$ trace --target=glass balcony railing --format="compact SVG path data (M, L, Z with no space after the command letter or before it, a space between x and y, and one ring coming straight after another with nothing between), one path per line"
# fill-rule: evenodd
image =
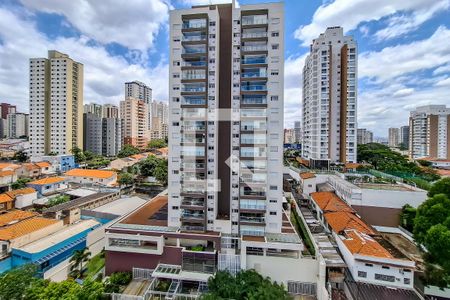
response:
M184 92L206 92L206 87L201 87L195 86L197 87L191 86L185 86L181 88L181 91Z
M186 219L203 219L205 218L205 214L203 212L199 212L197 211L195 212L183 212L181 216Z
M193 143L198 144L205 143L205 138L182 138L181 141L181 143Z
M200 67L207 66L207 62L205 61L183 61L182 64L182 66L191 67Z
M242 85L241 88L242 91L267 91L267 86L265 85Z
M197 198L199 199L185 199L182 201L182 205L185 206L204 206L205 202L204 199Z
M241 138L241 144L266 144L266 142L267 142L265 138Z
M186 225L182 225L180 228L181 231L205 231L205 227L203 226L198 226Z
M267 45L249 45L247 46L242 46L242 51L250 52L253 51L267 51Z
M264 203L258 204L254 204L242 202L240 204L240 209L257 210L264 210L266 209L266 205Z
M257 217L245 216L241 216L240 219L241 222L254 223L263 223L265 222L265 218L263 217Z
M241 131L250 131L267 130L267 126L264 124L242 124L241 122Z
M184 47L182 53L185 54L197 54L201 53L206 54L206 48L204 47ZM191 45L189 46L193 46L195 45Z
M193 125L184 125L183 127L182 125L182 130L187 131L202 131L206 130L206 127L205 126L195 125L197 126Z
M187 162L183 162L181 165L182 168L185 169L204 169L206 165L205 163L201 163Z
M182 26L183 29L187 29L202 28L206 28L207 22L206 24L206 20L201 20L203 21L198 21L184 22Z
M245 26L246 25L263 25L268 23L267 16L263 15L259 16L247 16L242 18L241 24Z
M243 32L242 37L243 38L262 38L267 37L267 32L263 31L265 32Z
M195 151L189 150L181 150L181 155L186 156L204 156L205 154L205 152L200 150Z
M182 80L191 80L202 79L206 79L206 75L205 73L201 74L194 74L190 73L188 74L183 74L182 76Z
M245 72L241 73L241 77L246 78L254 78L263 77L267 77L267 73L264 69L263 71L249 72Z
M182 40L185 41L205 41L207 37L206 35L185 35Z
M242 104L267 104L267 99L264 97L243 97L241 101Z
M182 193L197 194L201 194L205 193L205 189L204 187L196 186L182 186L181 191Z
M242 59L241 63L244 64L265 64L266 62L266 58L264 57L259 57L257 58L246 58Z

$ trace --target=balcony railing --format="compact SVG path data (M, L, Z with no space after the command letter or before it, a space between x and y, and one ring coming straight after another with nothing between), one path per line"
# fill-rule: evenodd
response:
M182 54L206 54L206 48L183 48ZM257 50L252 50L255 51Z
M202 98L184 98L181 104L184 105L205 105L206 103L206 99ZM199 117L201 117L200 113L198 116Z
M241 63L244 64L265 64L266 62L266 58L244 58Z
M180 128L184 131L202 131L206 130L206 126L193 126L185 125Z
M206 28L206 22L199 22L197 23L183 23L182 28L185 29L203 28Z
M191 80L202 79L206 79L206 74L204 73L202 74L183 74L182 76L182 80ZM190 71L192 71L191 69Z
M262 38L267 37L267 32L247 32L249 33L244 32L242 35L242 38Z
M267 130L267 127L266 126L262 126L246 125L242 125L241 123L241 130L244 131L248 131Z
M183 175L182 173L181 179L184 181L202 181L206 180L206 177L207 176L198 174L194 175L187 175L185 172Z
M206 92L206 87L182 87L181 90L181 92Z
M267 91L267 86L265 85L242 85L241 90L244 91Z
M265 138L259 138L261 139L253 138L241 138L241 144L266 144L266 142L267 142Z
M204 206L205 203L203 199L196 199L188 200L186 199L182 201L182 205L187 206Z
M258 51L267 51L267 45L249 45L247 46L242 46L241 50L247 52Z
M255 191L243 190L245 191L241 191L241 195L244 196L257 196L262 197L266 196L266 192L264 191Z
M240 209L258 210L264 210L266 209L266 205L264 204L252 204L242 203L241 201L240 205Z
M188 225L184 225L180 227L180 230L183 231L205 231L205 227L203 226L194 226Z
M188 35L184 36L183 37L182 41L205 41L207 37L206 35L193 35L187 36Z
M190 143L201 144L206 142L205 138L182 138L181 141L181 143Z
M267 24L268 21L267 18L242 18L242 25L262 25Z
M184 151L182 149L181 154L181 155L186 156L204 156L205 154L205 152L203 151L188 151L190 150Z
M264 97L256 97L252 98L244 97L241 101L242 104L267 104L267 99Z
M254 223L264 223L265 221L265 217L255 217L245 216L241 216L240 219L241 222Z
M205 61L183 61L182 64L182 66L193 67L200 67L207 66L207 62Z
M267 77L267 73L264 69L264 71L256 72L245 72L241 73L241 77L246 78L254 78L263 77Z
M206 165L205 163L182 163L181 166L184 169L204 169Z
M202 212L188 213L190 212L183 212L181 216L186 219L194 219L203 220L205 218L205 214Z

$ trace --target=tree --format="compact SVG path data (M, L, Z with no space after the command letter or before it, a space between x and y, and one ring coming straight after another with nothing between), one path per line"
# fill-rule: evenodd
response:
M75 147L70 150L70 151L74 156L75 161L76 163L80 163L86 160L85 156L82 150L78 147Z
M67 202L71 199L70 198L68 195L58 195L60 196L56 196L50 199L46 204L47 207L50 207Z
M438 194L444 194L448 196L450 199L450 178L444 178L434 183L431 187L428 193L428 196L431 197Z
M105 285L105 292L110 293L116 293L120 292L121 287L126 286L131 281L132 277L130 272L115 272L117 273L112 273L110 277L106 280Z
M208 293L202 295L202 299L234 299L239 300L250 299L255 300L260 299L264 300L281 299L291 299L291 298L283 286L273 282L267 277L265 278L255 271L253 270L240 271L234 278L230 273L222 271L217 272L215 275L208 280Z
M56 156L59 154L57 152L53 151L52 151L47 154L50 156Z
M414 220L416 215L417 209L413 207L408 204L407 204L403 206L402 211L400 215L401 225L402 226L406 229L410 231L413 231L414 227Z
M118 157L121 158L127 157L132 155L140 153L140 150L137 148L131 145L127 144L122 149L118 154Z
M16 152L13 157L13 160L16 160L23 163L24 162L26 162L29 158L28 154L22 150L21 150L17 152Z
M118 182L120 185L121 186L128 186L133 184L134 180L134 178L132 174L128 173L123 173L119 175Z
M435 195L428 199L418 207L414 223L414 238L417 243L421 244L427 249L427 253L425 253L424 258L426 269L425 283L445 287L450 284L450 200L447 195L442 193Z
M150 155L144 160L139 163L140 174L143 176L154 176L154 171L156 167L157 167L159 162L158 161L159 159L152 155Z
M154 149L167 147L167 143L165 139L152 139L148 144L148 148L150 149Z
M428 167L432 166L432 163L430 161L424 160L416 160L421 166Z
M79 250L75 250L72 257L71 256L70 262L74 262L75 263L71 266L71 270L70 274L72 278L77 278L81 277L83 270L83 263L88 261L91 254L88 250L88 248L86 248Z
M37 275L37 266L32 264L27 264L8 271L0 275L0 299L22 299L25 292L31 286L38 280L35 276Z
M163 186L167 185L168 179L168 164L167 160L163 159L159 159L158 165L156 167L154 171L154 176Z
M11 184L11 188L14 190L21 189L26 187L26 183L27 183L33 180L29 178L19 178L17 181Z

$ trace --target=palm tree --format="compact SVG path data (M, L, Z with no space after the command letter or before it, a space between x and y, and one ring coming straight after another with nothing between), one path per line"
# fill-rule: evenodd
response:
M70 262L74 262L74 263L71 267L71 271L70 273L71 277L75 278L79 278L82 274L83 268L83 263L88 261L90 256L91 256L91 252L88 251L88 248L86 248L79 250L75 250L72 257L71 256Z

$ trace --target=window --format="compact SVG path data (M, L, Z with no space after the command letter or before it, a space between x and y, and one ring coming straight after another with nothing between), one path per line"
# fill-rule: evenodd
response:
M272 203L277 203L277 200L275 199L270 199L269 202Z
M278 101L278 96L271 96L271 101Z
M390 269L390 267L388 266L382 266L382 269Z
M381 274L376 273L375 275L375 279L378 280L391 282L395 282L395 276L392 276Z
M407 285L411 284L411 282L410 278L404 278L404 284L409 284Z
M279 44L272 44L272 50L275 50L279 49Z
M279 188L276 186L271 185L270 188L270 190L276 190Z
M279 36L279 32L277 31L273 31L271 34L272 37L278 37Z
M277 215L277 212L276 211L272 211L271 210L270 215Z
M358 271L358 277L365 278L367 277L367 272L362 271Z
M373 265L368 263L366 263L365 266L369 267L373 267Z
M180 208L177 206L172 206L173 211L174 210L178 210Z

